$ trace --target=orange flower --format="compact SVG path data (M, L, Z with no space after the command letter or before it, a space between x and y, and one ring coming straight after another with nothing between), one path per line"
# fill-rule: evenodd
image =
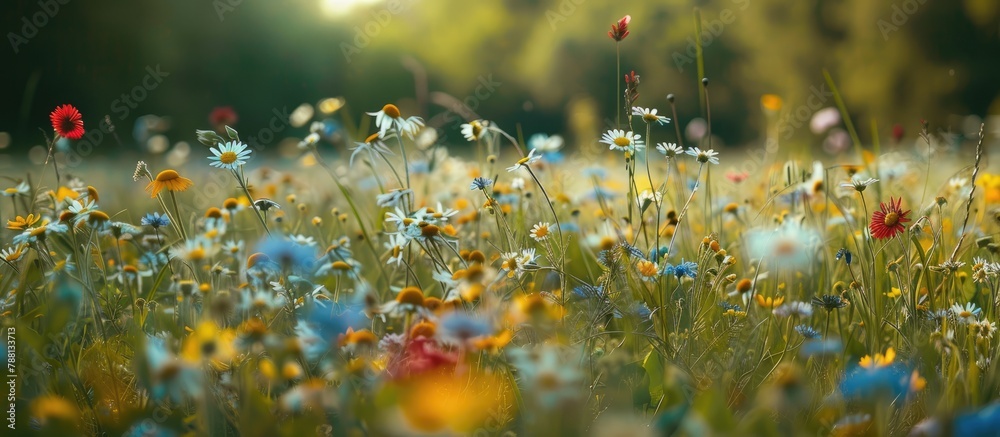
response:
M41 218L41 216L36 216L33 214L28 214L27 217L18 216L12 220L8 220L7 225L8 229L19 231L22 231L38 222Z
M513 336L510 330L503 330L502 332L494 336L486 336L472 339L472 345L475 349L496 353L509 343Z
M49 191L50 195L55 197L57 203L60 203L67 199L76 199L79 197L79 193L69 188L64 186L60 186L57 191Z
M193 186L193 182L189 179L180 176L175 170L168 169L160 172L154 180L147 185L146 191L150 192L152 198L154 198L165 188L171 192L184 191Z
M761 105L766 109L773 112L777 112L782 108L783 104L783 100L778 96L774 94L766 94L761 97Z

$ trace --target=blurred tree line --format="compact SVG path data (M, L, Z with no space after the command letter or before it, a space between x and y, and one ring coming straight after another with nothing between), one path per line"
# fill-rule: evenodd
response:
M995 0L661 0L655 1L537 0L387 0L361 5L341 16L323 14L325 0L173 2L138 0L133 2L58 0L59 9L27 39L26 26L50 0L6 0L1 22L10 46L0 50L4 67L0 131L12 132L17 147L38 143L49 111L58 104L73 103L81 109L90 127L109 114L121 130L130 130L136 116L151 113L172 117L171 138L193 140L193 129L208 127L208 113L216 106L231 105L241 117L238 126L252 131L266 124L275 113L326 97L344 96L354 118L389 102L401 103L405 110L431 116L455 108L458 102L467 102L477 115L511 127L519 123L525 134L569 132L575 144L591 146L614 117L616 47L607 34L611 24L626 13L632 15L631 35L620 44L622 74L634 69L641 77L639 104L669 112L665 94L675 93L682 123L701 115L695 54L695 38L701 38L715 130L727 143L739 144L760 139L765 125L759 98L768 92L782 97L785 116L811 115L817 105L833 106L821 72L826 68L835 79L864 139L871 117L886 129L899 122L913 133L922 117L940 126L953 114L995 114L1000 86L1000 3ZM112 109L115 102L142 86L148 67L159 66L168 76L125 113ZM702 33L696 36L695 9L700 12ZM457 122L448 139L458 142ZM18 45L12 34L28 41ZM808 128L794 134L807 137ZM280 135L298 134L291 128Z

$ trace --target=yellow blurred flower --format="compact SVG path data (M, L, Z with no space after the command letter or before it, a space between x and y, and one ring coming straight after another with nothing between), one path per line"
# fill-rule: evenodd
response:
M889 366L894 360L896 354L893 348L889 346L886 350L884 354L878 353L873 357L869 355L864 356L859 362L860 366L869 369L879 368Z
M31 402L30 408L32 417L37 419L43 426L51 420L60 420L68 422L76 422L79 412L76 404L59 395L44 395L38 397Z
M195 363L207 360L218 370L227 370L236 354L234 343L237 336L235 330L230 328L221 329L213 322L208 321L200 323L197 328L191 331L188 337L184 340L180 357L189 362Z
M757 304L765 308L769 308L772 309L778 307L784 302L785 298L783 297L765 297L758 293L755 297Z
M482 426L488 420L508 421L513 411L513 399L512 390L507 379L482 371L470 374L456 375L434 372L401 382L393 387L399 390L398 405L407 422L414 430L424 432L437 432L447 430L461 434L467 434Z

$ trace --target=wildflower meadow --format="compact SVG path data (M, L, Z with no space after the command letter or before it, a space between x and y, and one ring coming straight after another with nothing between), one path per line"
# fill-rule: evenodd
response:
M816 75L833 97L804 124L842 131L837 155L783 140L781 118L793 109L774 93L759 98L766 135L744 147L717 145L711 119L715 80L710 69L677 96L642 92L657 75L635 70L618 49L650 29L633 27L646 18L624 16L595 31L617 54L601 93L617 95L596 137L570 141L559 131L528 131L517 125L471 117L445 126L396 101L356 101L318 95L292 112L290 154L263 146L258 133L266 127L241 124L232 108L217 108L200 130L183 132L184 146L98 155L81 149L121 146L103 114L89 114L69 100L51 109L50 119L31 119L45 153L33 162L23 157L0 174L0 319L5 355L3 435L226 436L592 435L597 436L987 436L1000 434L1000 353L994 342L1000 310L1000 168L990 165L996 133L980 123L977 134L959 137L920 119L894 127L852 117L834 73ZM699 100L701 114L678 110L680 95ZM681 132L694 117L704 121L702 135ZM94 130L105 132L99 145L87 141Z

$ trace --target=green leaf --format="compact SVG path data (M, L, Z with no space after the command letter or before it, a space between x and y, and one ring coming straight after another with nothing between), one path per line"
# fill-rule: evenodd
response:
M649 379L649 391L651 402L655 407L664 396L664 369L663 364L659 355L654 349L649 351L643 361L642 367L645 369Z

